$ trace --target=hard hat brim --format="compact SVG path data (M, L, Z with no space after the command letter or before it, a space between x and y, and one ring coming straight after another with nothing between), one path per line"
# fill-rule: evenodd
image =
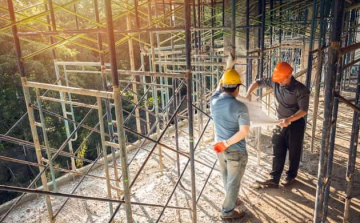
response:
M223 83L222 87L229 88L234 88L240 85L244 85L241 83L239 84L224 85Z
M273 82L281 82L290 76L291 76L291 73L287 74L288 75L285 75L277 70L274 70L273 74L271 79L272 79Z
M287 78L285 77L281 77L273 75L271 79L272 79L273 82L281 82Z

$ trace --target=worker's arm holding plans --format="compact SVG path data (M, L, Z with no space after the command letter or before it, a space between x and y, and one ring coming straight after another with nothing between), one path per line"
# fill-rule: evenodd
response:
M237 100L243 103L247 106L249 114L250 123L250 127L258 127L275 126L281 123L281 120L276 119L272 117L269 117L262 109L262 107L261 102L255 101L250 101L246 98L245 97L237 96Z
M309 93L307 89L302 87L293 81L290 80L295 78L290 77L284 81L285 83L280 82L280 83L275 82L270 78L264 78L256 81L251 84L248 90L246 97L251 102L251 95L253 91L260 87L270 88L274 90L275 97L277 104L276 108L278 115L279 121L278 125L282 127L286 127L295 121L305 116L307 113L309 101ZM292 92L292 90L296 90Z

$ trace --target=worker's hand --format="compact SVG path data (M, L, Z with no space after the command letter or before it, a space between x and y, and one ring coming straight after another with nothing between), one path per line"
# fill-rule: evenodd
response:
M292 123L287 119L282 119L278 120L281 122L278 124L278 126L283 127L287 127Z
M222 141L215 143L213 146L213 148L216 153L220 153L226 150L227 147L229 147L227 143L225 142L227 141Z

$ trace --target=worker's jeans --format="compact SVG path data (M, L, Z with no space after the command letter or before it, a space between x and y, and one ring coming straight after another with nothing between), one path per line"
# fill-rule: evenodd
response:
M226 150L223 152L218 154L219 163L223 181L224 187L226 191L225 199L223 203L222 210L222 216L227 216L231 215L236 205L236 201L238 197L240 186L241 180L244 174L246 165L248 160L247 152L226 152Z
M305 129L305 120L302 118L292 123L287 127L281 127L277 126L273 131L272 141L273 145L273 156L272 170L270 174L273 180L277 183L279 183L284 166L287 152L289 149L289 169L286 173L289 178L296 178L299 166L303 142Z

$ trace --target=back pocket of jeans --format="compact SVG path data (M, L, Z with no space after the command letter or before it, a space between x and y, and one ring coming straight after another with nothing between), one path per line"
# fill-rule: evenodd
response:
M246 159L247 158L247 154L246 152L242 152L236 151L238 152L233 152L225 153L226 159L229 164L231 163L232 166L238 166L240 162L242 159Z

